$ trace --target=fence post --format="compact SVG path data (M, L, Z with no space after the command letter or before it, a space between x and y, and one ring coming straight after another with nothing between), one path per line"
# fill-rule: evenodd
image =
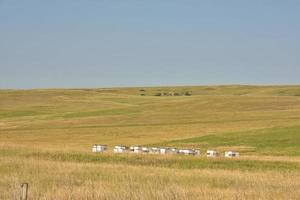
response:
M20 200L27 200L28 194L28 183L24 183L22 184L21 185L21 195Z

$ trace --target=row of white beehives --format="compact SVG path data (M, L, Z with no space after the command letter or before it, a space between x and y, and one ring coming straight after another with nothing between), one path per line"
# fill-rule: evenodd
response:
M193 155L200 155L200 150L194 149L179 149L175 148L155 147L148 147L132 146L129 148L125 146L115 146L114 151L116 153L123 153L127 152L138 153L160 154L174 154ZM225 157L238 157L240 153L232 151L227 151L229 152L225 152ZM207 157L216 157L220 154L216 151L214 150L207 150Z
M194 155L200 155L200 151L199 150L187 149L168 148L162 147L145 147L135 146L131 146L128 150L128 152L137 153L141 153L158 154L177 154ZM116 152L115 150L114 152ZM116 150L116 147L115 148Z
M148 147L132 146L128 148L128 147L121 145L119 145L114 147L113 152L118 153L140 153L159 154L174 154L193 155L200 155L200 150L196 149L179 149L175 148L155 147ZM106 145L99 145L95 144L92 151L95 152L103 152L108 149ZM228 151L226 152L225 153L225 157L237 157L239 156L239 152L232 151ZM213 150L207 150L207 157L216 157L220 154L217 151Z
M160 148L156 147L148 147L132 146L128 148L128 147L120 145L114 147L113 152L118 153L128 153L126 152L135 153L140 153L159 154L184 154L195 155L199 155L200 153L200 151L199 150L187 149L167 148L161 147Z
M107 146L106 145L94 144L92 148L92 152L96 153L99 152L105 152L103 151L107 150Z

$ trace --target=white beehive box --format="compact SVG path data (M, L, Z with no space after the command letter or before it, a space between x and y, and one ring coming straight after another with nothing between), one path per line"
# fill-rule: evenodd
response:
M179 152L180 151L176 148L170 148L170 153L173 154L178 154Z
M107 150L107 146L105 145L94 144L92 148L92 152L96 153L103 152Z
M149 153L150 149L147 147L142 147L141 149L143 153Z
M113 150L115 153L123 153L127 152L128 148L128 147L120 145L116 146L115 146Z
M189 155L195 155L195 151L191 149L180 149L179 152L180 154Z
M160 148L160 154L165 154L166 153L166 149L164 148Z
M160 154L170 154L171 152L172 151L168 148L160 148Z
M95 143L92 148L92 152L96 153L97 151L97 145Z
M218 155L217 151L213 150L207 150L207 157L216 157Z
M138 146L131 146L130 149L131 152L136 153L142 153L142 148Z
M239 152L232 151L228 151L226 152L225 153L225 157L239 157L240 156Z
M148 151L152 154L159 154L160 152L160 148L157 147L153 147L149 149L151 151Z

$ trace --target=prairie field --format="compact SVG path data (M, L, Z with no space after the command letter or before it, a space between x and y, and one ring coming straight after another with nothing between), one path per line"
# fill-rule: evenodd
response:
M20 199L20 183L29 182L29 199L60 200L103 199L107 200L118 199L184 199L300 199L300 86L249 86L229 85L224 86L155 87L131 88L87 89L0 90L0 199ZM201 156L113 154L111 150L113 146L119 144L127 145L160 146L183 148L200 148ZM91 153L92 144L106 144L110 148L107 152L99 154ZM223 157L223 153L228 150L240 151L241 157L229 159ZM216 158L206 158L206 149L214 149L222 154Z

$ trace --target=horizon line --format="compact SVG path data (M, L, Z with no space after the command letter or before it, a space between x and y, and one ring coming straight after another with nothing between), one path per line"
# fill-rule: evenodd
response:
M93 90L100 89L124 89L145 88L162 88L183 87L231 87L235 86L244 87L250 86L251 87L300 87L300 83L298 84L210 84L196 85L192 84L190 85L179 85L181 84L175 85L155 85L151 86L151 85L131 86L114 86L108 87L110 86L104 87L54 87L45 87L37 88L39 87L33 88L0 88L0 91L9 90L14 91L21 90L25 91L36 90L80 90L89 89Z

